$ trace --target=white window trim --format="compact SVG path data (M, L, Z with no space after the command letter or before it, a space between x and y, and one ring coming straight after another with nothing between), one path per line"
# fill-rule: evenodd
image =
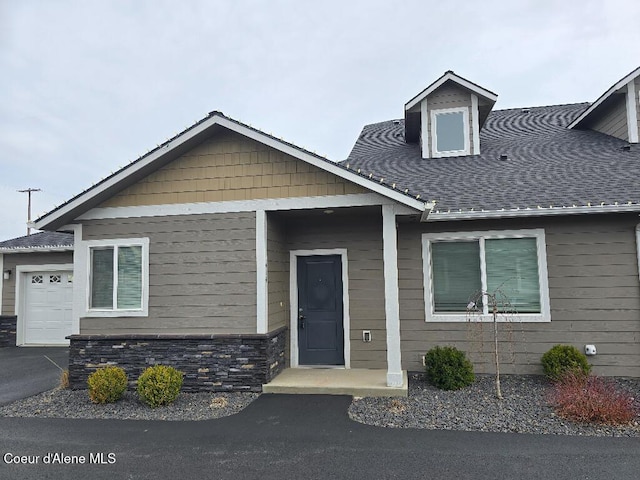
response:
M490 314L475 314L471 316L464 313L435 313L433 298L433 282L432 273L431 242L438 241L459 241L479 239L536 238L538 261L538 271L540 292L541 312L537 314L518 314L503 316L499 316L498 321L545 322L551 322L545 235L544 229L523 229L519 230L500 230L443 233L426 233L422 235L423 265L425 312L425 322L465 322L470 320L487 322L494 320ZM484 264L480 264L482 269L486 268Z
M466 107L455 108L437 109L431 110L430 121L431 119L431 133L432 157L435 158L457 156L466 155L470 155L470 140L469 117L469 109ZM458 113L458 112L463 114L464 149L460 150L442 151L437 151L437 115L451 113Z
M118 239L96 240L84 241L87 262L86 275L86 292L83 316L86 317L148 317L149 291L149 238L129 238L127 239ZM98 309L90 308L91 282L91 249L97 248L120 247L125 247L127 246L138 246L142 247L142 307L138 309ZM114 279L114 287L117 287L117 280Z

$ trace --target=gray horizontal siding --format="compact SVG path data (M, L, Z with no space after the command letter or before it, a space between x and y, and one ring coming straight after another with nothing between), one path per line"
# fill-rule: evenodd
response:
M92 221L86 222L83 227L83 240L150 237L149 276L149 316L145 318L81 318L81 334L148 333L256 333L256 290L255 213L240 213L161 217Z
M626 108L625 95L615 95L602 106L602 113L594 120L590 124L590 128L599 132L624 140L628 140L627 113Z
M289 310L289 255L286 245L285 237L283 228L281 224L274 216L269 214L267 217L267 250L268 272L268 330L272 331L283 326L288 326Z
M376 214L358 214L358 209L354 209L353 214L344 217L331 215L316 216L312 219L291 220L287 222L287 242L289 250L347 248L349 282L351 357L351 368L386 368L386 340L382 243L382 227L381 212ZM373 340L369 343L362 342L362 330L371 330Z
M606 216L512 222L500 225L495 222L460 224L466 230L544 228L546 234L550 300L552 321L548 323L503 323L499 325L505 358L502 368L505 373L541 373L540 356L557 343L572 344L582 350L585 344L597 344L598 355L589 359L599 375L640 376L640 287L635 238L635 229L638 219L635 215ZM421 355L435 345L450 344L467 351L479 372L493 372L491 352L491 323L426 323L424 313L421 232L445 228L452 230L456 225L401 225L399 232L399 259L400 303L403 367L412 370L422 370Z
M22 265L68 264L73 264L73 252L51 252L49 253L33 253L3 254L4 262L3 269L12 271L11 277L8 281L0 279L3 283L2 294L2 308L1 315L15 315L15 303L16 281L17 278L16 271L17 266Z

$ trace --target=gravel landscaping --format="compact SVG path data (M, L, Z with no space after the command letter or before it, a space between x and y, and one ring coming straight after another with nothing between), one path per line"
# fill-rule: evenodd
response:
M494 376L478 376L472 386L456 391L443 391L432 386L420 375L410 375L408 398L355 398L350 407L349 414L353 420L366 424L385 427L458 430L472 431L597 436L640 437L640 417L631 425L622 427L600 426L573 423L556 416L545 400L549 382L542 376L501 376L501 387L504 399L500 401L495 396ZM618 387L635 395L636 403L640 408L640 379L617 379Z
M494 377L478 375L473 385L458 391L445 391L437 389L426 382L423 375L413 373L410 377L408 398L355 398L349 409L349 417L361 423L383 427L547 434L625 437L640 437L640 417L631 425L619 427L576 424L556 416L545 400L549 384L543 376L502 376L501 381L504 400L500 401L495 398ZM172 405L152 409L140 402L135 392L126 392L123 399L113 404L96 405L90 402L87 392L56 389L0 407L0 417L32 417L158 420L204 420L218 418L238 413L258 397L256 393L182 393ZM617 385L635 395L636 403L640 408L640 379L617 379Z
M91 403L86 390L65 390L55 389L50 391L0 407L0 417L40 417L63 418L106 419L163 420L203 420L219 418L237 413L243 409L260 395L256 393L181 393L173 404L153 409L140 401L136 393L127 391L121 400L115 403L98 405Z

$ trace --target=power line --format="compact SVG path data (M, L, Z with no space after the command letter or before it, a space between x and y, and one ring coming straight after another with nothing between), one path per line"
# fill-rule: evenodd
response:
M42 190L38 188L26 188L28 189L18 190L19 193L27 193L28 195L28 209L27 230L27 235L28 237L31 233L31 226L30 228L31 220L31 207L32 203L31 196L32 192L38 192Z

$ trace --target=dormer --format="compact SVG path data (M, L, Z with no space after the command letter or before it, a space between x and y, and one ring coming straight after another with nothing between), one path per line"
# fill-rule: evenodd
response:
M497 99L497 95L457 75L452 71L447 71L445 74L405 104L405 142L410 143L420 143L423 159L480 154L480 131Z
M632 143L638 143L640 135L640 67L639 67L616 83L592 104L567 127L573 129L591 129L620 139Z

